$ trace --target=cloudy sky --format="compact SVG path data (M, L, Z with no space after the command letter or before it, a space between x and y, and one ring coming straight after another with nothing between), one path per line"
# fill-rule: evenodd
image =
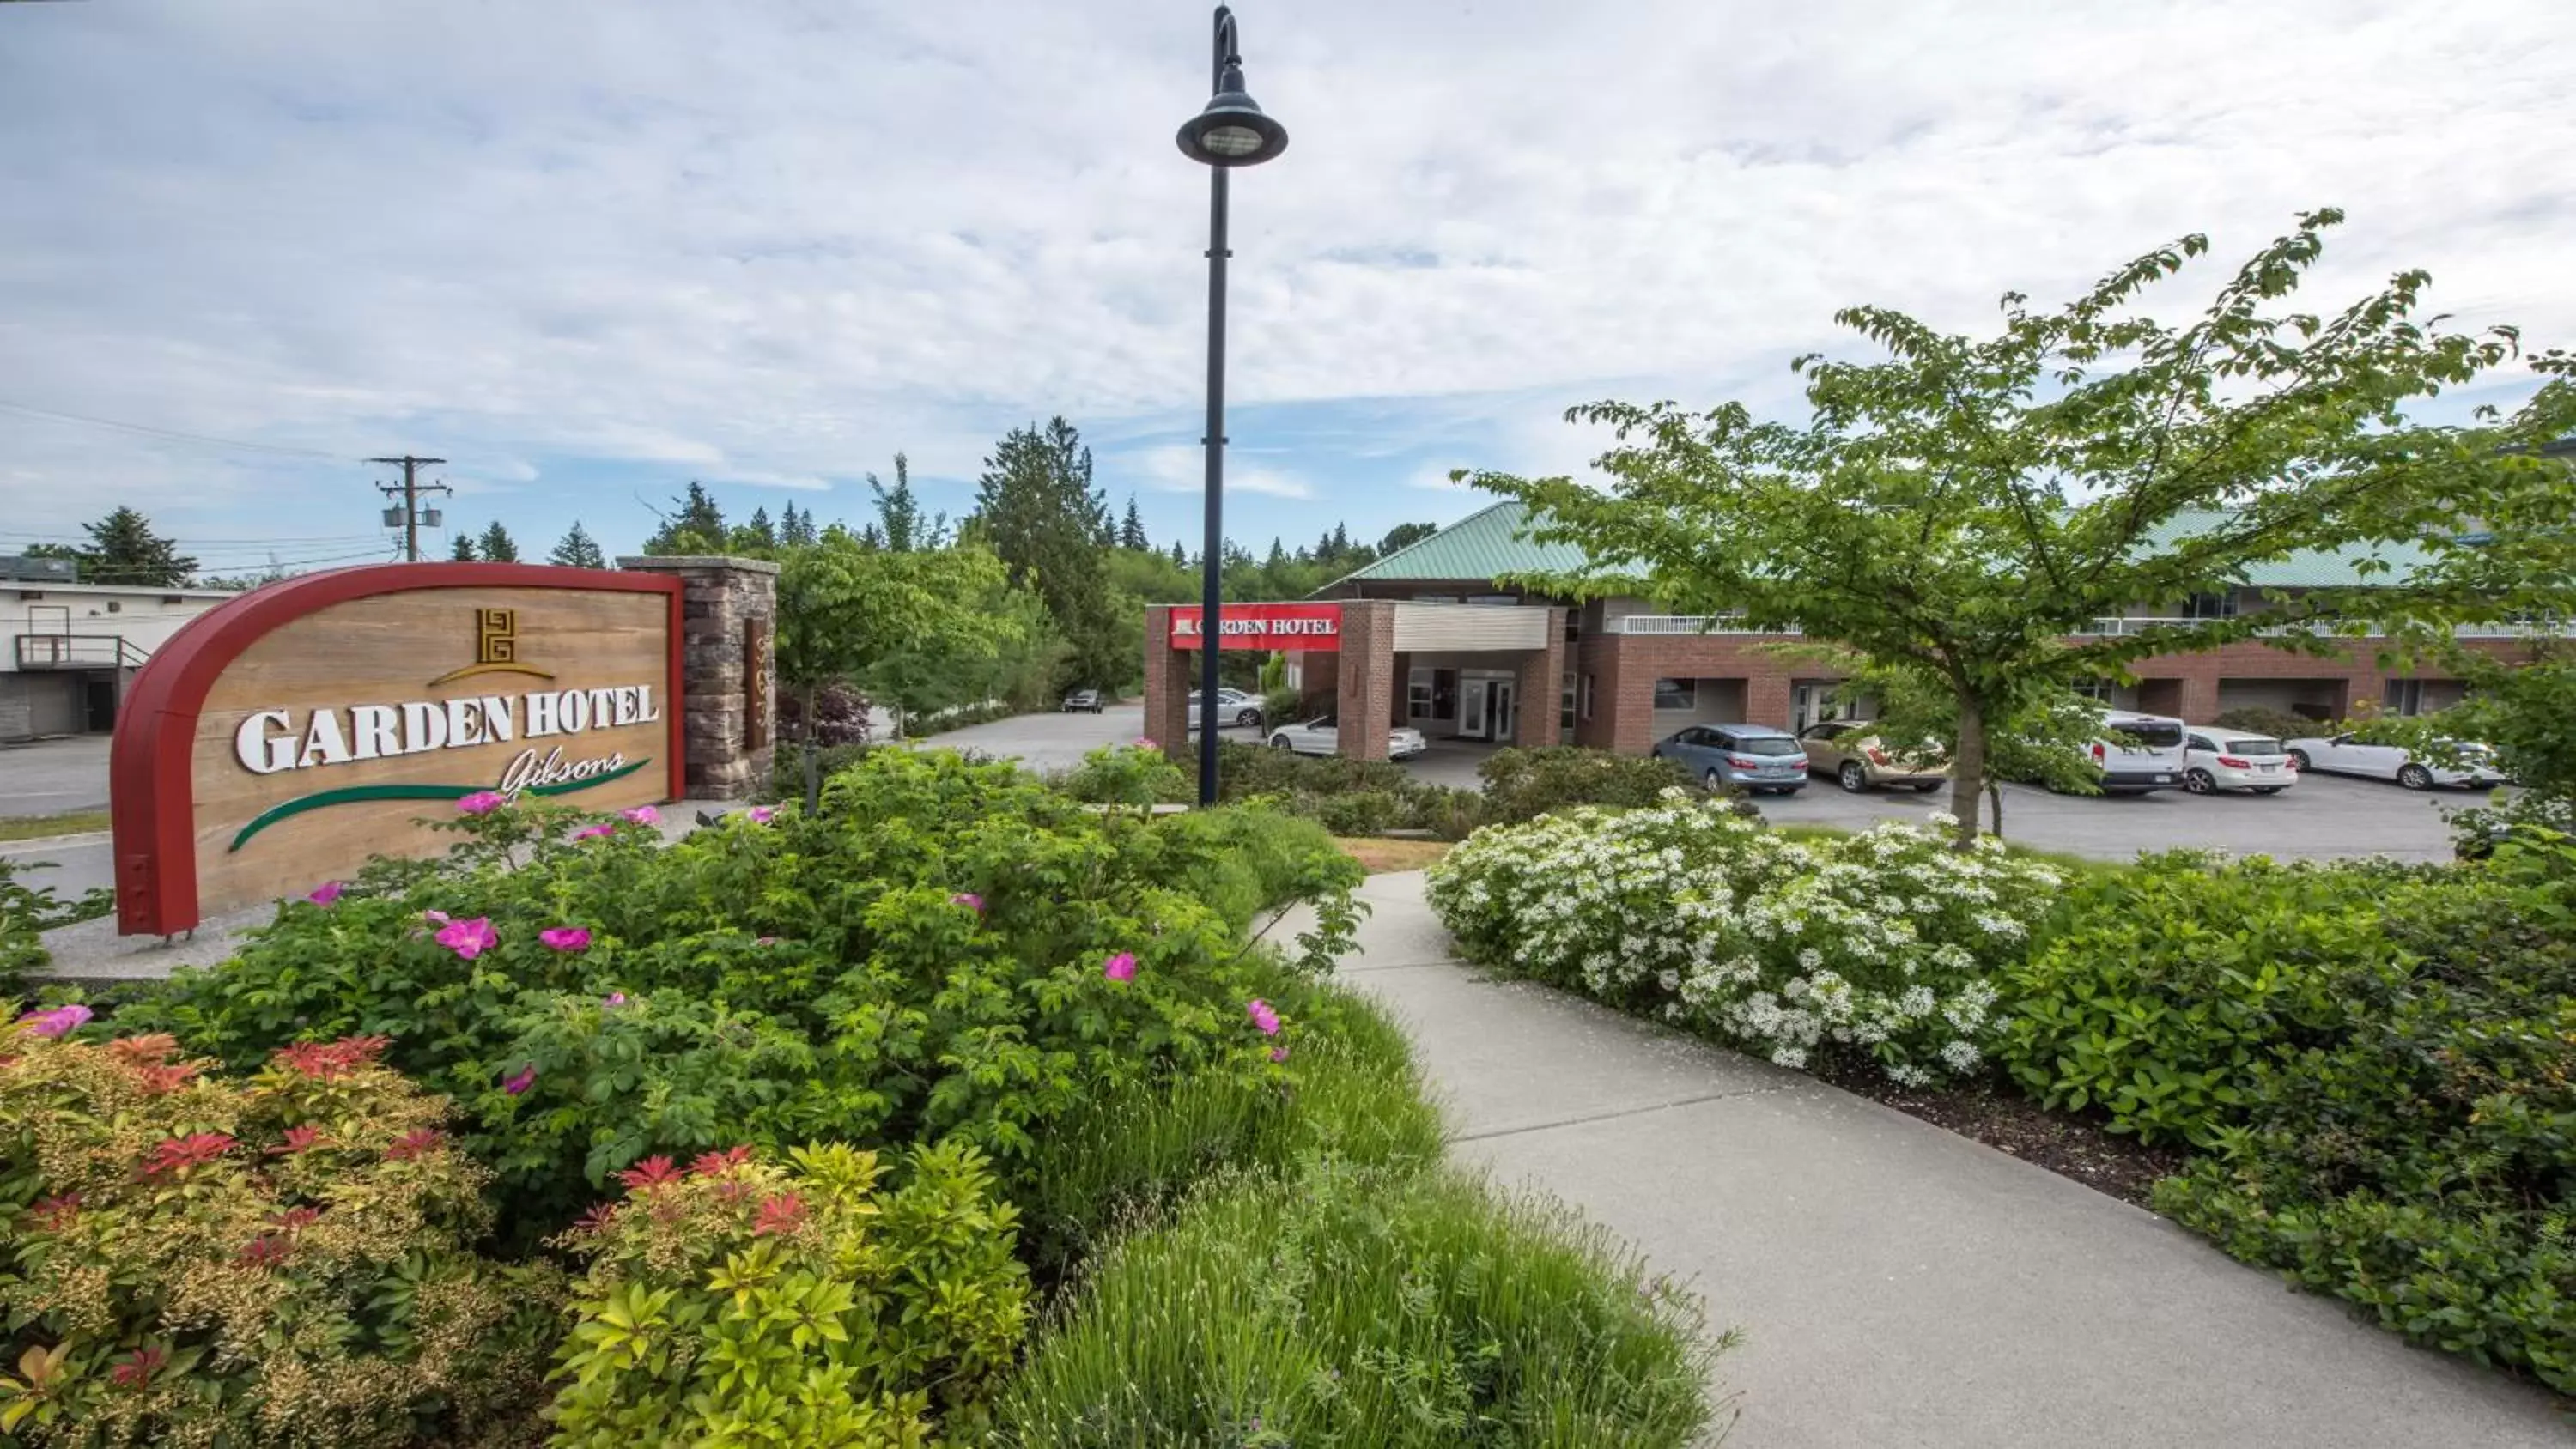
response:
M736 516L793 501L827 519L866 514L864 475L908 451L930 507L961 511L997 434L1057 412L1081 426L1117 504L1134 492L1158 541L1197 536L1207 176L1171 140L1205 95L1207 9L1177 0L987 0L975 6L774 0L541 4L446 0L71 0L0 7L0 543L24 544L131 501L218 567L380 550L370 454L443 454L452 522L499 520L540 548L578 517L614 552L641 542L655 504L700 477ZM1229 532L1251 543L1461 516L1477 502L1444 483L1453 466L1567 472L1594 450L1558 413L1596 396L1792 404L1786 360L1834 340L1832 310L1873 300L1961 329L1984 326L2007 287L2060 299L2128 255L2197 229L2231 262L2319 204L2351 212L2315 285L2335 304L2399 266L2431 268L2441 308L2576 344L2576 47L2552 0L2032 4L1246 0L1240 7L1251 91L1292 133L1284 158L1236 177ZM2213 261L2167 304L2174 313L2218 282ZM63 419L62 413L223 440L210 443Z

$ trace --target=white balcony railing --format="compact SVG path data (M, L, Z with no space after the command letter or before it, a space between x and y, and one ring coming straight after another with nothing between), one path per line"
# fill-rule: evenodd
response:
M1629 635L1707 635L1798 636L1799 629L1757 629L1744 626L1737 615L1642 615L1625 615L1613 621L1611 632ZM2454 627L2455 636L2463 639L2576 638L2576 622L2556 624L2465 624ZM2174 617L2099 617L2074 637L2112 637L2143 634L2160 627L2191 625L2208 621ZM2328 624L2314 623L2276 627L2258 632L2277 636L2301 631L2327 635L2337 632Z
M1626 615L1615 620L1613 632L1631 635L1798 635L1801 631L1794 628L1771 630L1747 628L1736 615Z

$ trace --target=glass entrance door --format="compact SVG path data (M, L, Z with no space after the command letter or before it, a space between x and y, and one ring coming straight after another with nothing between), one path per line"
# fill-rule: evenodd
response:
M1486 737L1486 725L1488 708L1487 683L1480 680L1466 680L1461 683L1459 702L1459 735L1463 738L1481 739Z
M1490 703L1487 713L1489 728L1486 737L1493 741L1508 742L1513 739L1516 719L1516 684L1508 681L1489 682Z

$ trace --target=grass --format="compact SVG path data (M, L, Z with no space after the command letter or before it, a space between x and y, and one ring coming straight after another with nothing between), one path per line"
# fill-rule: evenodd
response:
M1286 1090L1209 1076L1106 1095L1038 1145L1036 1193L1022 1235L1045 1276L1072 1260L1081 1263L992 1409L1000 1449L1165 1445L1229 1449L1406 1449L1464 1445L1508 1449L1683 1449L1710 1425L1709 1367L1733 1338L1708 1338L1695 1296L1645 1274L1636 1255L1556 1206L1506 1196L1440 1165L1444 1134L1401 1028L1374 1002L1285 973L1264 992L1296 1025L1297 1052Z
M1423 869L1442 858L1452 847L1452 842L1436 840L1416 840L1336 836L1333 843L1361 864L1369 874L1409 871Z
M1480 1181L1449 1171L1365 1168L1323 1158L1288 1179L1253 1172L1216 1178L1162 1227L1118 1242L1088 1266L1080 1292L1049 1324L996 1407L998 1446L1265 1446L1269 1449L1410 1449L1467 1445L1506 1449L1673 1449L1699 1442L1713 1415L1705 1388L1712 1359L1733 1341L1707 1339L1694 1297L1646 1274L1635 1255L1552 1205L1501 1196Z
M0 842L40 839L53 836L103 831L109 829L110 817L107 811L99 810L40 816L0 817Z

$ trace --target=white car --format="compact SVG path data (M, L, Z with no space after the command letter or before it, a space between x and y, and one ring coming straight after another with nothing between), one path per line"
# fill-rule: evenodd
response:
M2297 738L2288 742L2288 753L2302 771L2314 770L2392 780L2406 789L2423 790L2437 785L2487 788L2507 783L2490 747L2476 742L2445 741L2466 757L2466 767L2414 759L2404 746L2364 743L2349 732L2330 737Z
M2107 734L2090 745L2091 758L2102 771L2100 787L2104 795L2142 794L2179 785L2185 765L2185 724L2180 719L2113 709L2102 715Z
M1338 752L1339 743L1337 722L1335 715L1326 715L1303 723L1282 727L1268 737L1271 748L1289 750L1299 754L1333 754ZM1388 740L1388 758L1398 760L1411 758L1427 752L1427 739L1418 729L1397 727L1390 730Z
M2298 766L2279 739L2212 726L2192 726L2186 735L2183 786L2189 792L2203 795L2240 789L2268 797L2297 783Z

